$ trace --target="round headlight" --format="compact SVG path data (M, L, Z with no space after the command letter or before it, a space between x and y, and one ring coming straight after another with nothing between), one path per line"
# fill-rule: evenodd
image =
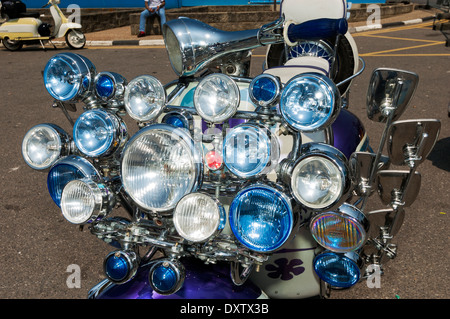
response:
M293 229L294 219L291 204L288 198L276 189L265 185L255 185L244 189L237 194L230 207L229 217L231 229L236 237L243 245L252 250L260 252L269 252L280 248L288 239Z
M95 91L97 96L104 101L107 101L113 98L117 98L124 94L125 87L126 81L121 75L113 72L99 72L95 78Z
M221 204L215 199L206 194L200 193L192 193L183 197L178 203L174 211L173 220L177 232L184 238L193 242L202 242L207 240L218 233L223 229L225 222L225 211Z
M70 137L63 129L53 124L40 124L31 128L24 137L22 144L22 154L25 161L31 168L41 170L49 168L60 158L67 155L70 151Z
M121 171L123 185L125 190L136 203L144 209L157 212L167 211L174 208L177 203L183 196L196 190L200 186L203 169L201 153L196 147L192 139L184 129L178 129L173 126L165 124L154 124L141 129L128 143L123 151Z
M215 73L207 76L199 83L195 90L193 99L195 108L200 116L206 121L212 123L221 123L233 116L237 110L240 102L240 93L237 85L229 76L219 73Z
M60 207L61 201L61 196L64 188L70 181L74 180L87 178L96 181L100 180L100 175L91 163L82 157L76 156L69 156L63 158L56 162L54 166L49 171L47 179L47 184L49 192L56 205Z
M281 90L281 86L279 78L269 74L260 74L253 79L249 86L249 94L252 101L254 104L262 106L268 106L273 104L277 102Z
M106 216L111 210L113 206L113 196L109 189L104 184L99 184L87 179L83 179L81 180L75 180L71 181L64 187L61 198L61 207L63 216L70 222L74 224L84 224L99 220Z
M101 109L94 109L85 112L78 118L74 126L73 133L75 143L78 149L84 154L90 157L96 157L109 155L120 146L124 143L127 137L127 130L123 121L118 117L112 113Z
M356 284L361 277L361 269L363 264L361 258L356 253L352 252L344 254L340 254L328 251L326 251L316 256L313 262L315 271L319 278L328 283L333 287L344 288L348 288Z
M137 255L134 251L113 251L108 254L104 261L104 272L107 277L113 282L117 284L122 284L132 279L136 275L139 264L139 259Z
M305 73L292 78L286 85L281 95L280 102L280 110L283 117L288 124L294 129L299 131L310 132L318 130L328 126L336 119L340 109L340 94L335 84L328 78L320 74L312 73Z
M144 122L152 120L158 117L162 112L166 102L166 93L164 87L158 79L152 76L147 75L143 75L135 78L129 82L125 89L124 98L125 108L128 113L133 119Z
M323 247L332 251L339 252L346 252L360 249L364 244L367 238L367 232L369 228L369 222L363 213L355 207L345 202L337 211L321 213L318 214L311 219L310 226L311 233L314 239Z
M248 178L262 174L266 174L278 164L280 153L280 147L277 138L271 136L271 131L264 127L249 123L236 126L228 132L225 138L223 146L224 154L224 162L228 169L234 174L243 178Z
M72 53L60 53L51 58L46 65L43 73L45 87L52 97L61 101L74 101L86 97L90 94L96 71L94 66L90 60L80 55Z
M346 200L352 184L348 165L345 156L338 150L330 145L318 143L312 143L303 145L301 153L304 154L299 158L294 167L291 176L291 187L294 198L306 207L316 210L330 210L339 206L342 202Z

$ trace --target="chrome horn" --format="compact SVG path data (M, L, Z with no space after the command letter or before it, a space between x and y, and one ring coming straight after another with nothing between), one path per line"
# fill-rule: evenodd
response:
M263 26L258 29L228 32L217 29L200 21L193 19L182 17L167 22L163 27L163 33L167 50L171 64L176 74L181 77L193 75L199 71L211 65L214 60L223 59L231 54L238 54L233 61L238 61L243 58L242 54L248 55L248 51L257 47L273 43L283 42L283 36L276 31L282 27L283 21L281 19Z

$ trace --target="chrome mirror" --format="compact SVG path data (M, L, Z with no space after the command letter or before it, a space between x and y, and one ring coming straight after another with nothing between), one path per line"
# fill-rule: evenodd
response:
M418 195L421 183L421 175L417 172L412 173L408 171L388 170L378 171L378 192L382 201L386 205L409 207L414 202Z
M382 68L374 70L372 75L369 86L366 103L367 103L367 112L369 119L370 119L376 122L387 122L389 117L393 122L403 113L412 97L417 86L418 82L418 75L414 73L406 71L393 69Z
M419 164L423 162L429 154L433 148L439 135L441 125L440 120L430 119L428 120L411 120L399 121L392 123L387 144L387 149L392 162L395 165L407 165L411 167Z
M404 209L396 210L392 208L384 209L368 212L367 217L371 226L368 234L370 238L377 238L380 234L380 228L383 228L387 230L390 236L395 236L400 229L403 223L405 213Z
M376 160L376 154L368 152L354 152L349 159L349 163L352 174L356 179L356 186L355 190L358 196L364 196L372 194L373 189L371 188L370 175ZM379 170L388 170L390 163L389 158L385 156L381 156L375 172Z

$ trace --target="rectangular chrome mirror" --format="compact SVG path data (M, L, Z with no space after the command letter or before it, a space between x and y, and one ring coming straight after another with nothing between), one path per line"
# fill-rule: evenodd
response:
M389 235L394 236L398 233L403 223L405 215L405 211L403 209L395 210L391 208L386 208L388 209L383 209L369 212L367 215L370 224L369 237L374 239L380 235L380 228L385 228L389 231L390 229Z
M407 120L394 122L391 127L387 144L387 149L392 162L395 165L407 165L411 167L419 164L423 162L429 154L433 148L439 135L441 124L439 120L433 119L429 119L425 120Z
M355 190L358 196L363 196L369 195L372 191L370 178L373 167L375 164L376 154L368 152L355 152L350 156L349 162L350 168L355 179L356 186ZM378 166L375 171L382 170L388 170L390 163L389 158L385 156L381 156L379 161Z
M421 177L420 173L416 172L411 173L410 171L390 170L383 170L378 172L378 183L377 181L378 190L381 200L385 205L398 205L409 207L414 202L418 195L421 184Z
M376 122L386 122L389 117L393 121L399 118L406 108L413 95L418 83L418 75L412 72L394 69L384 68L380 68L375 70L374 69L369 85L366 103L368 118Z

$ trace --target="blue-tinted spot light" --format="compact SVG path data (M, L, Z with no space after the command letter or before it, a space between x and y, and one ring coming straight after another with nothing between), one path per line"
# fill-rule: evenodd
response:
M133 251L113 251L107 255L104 261L104 272L107 277L114 283L121 284L126 282L133 278L137 271L138 267L138 259L136 253Z
M256 105L265 106L273 105L278 99L281 90L281 86L279 78L269 74L261 74L254 78L250 84L249 88L250 98Z
M363 263L358 254L354 252L350 252L343 254L336 253L328 251L326 251L316 256L313 263L314 265L314 269L319 278L334 287L343 288L348 288L356 284L361 279L361 271Z
M258 184L244 189L237 194L230 207L230 225L233 232L236 237L243 245L252 250L259 252L268 252L273 251L281 247L289 238L293 228L294 222L294 218L290 201L283 193L272 187Z
M163 295L167 295L172 294L178 291L181 287L184 281L185 277L185 270L183 265L177 260L163 259L156 261L154 265L150 268L149 273L149 282L153 290L158 293Z
M111 77L105 75L101 75L96 81L96 91L99 96L103 98L107 98L111 97L114 92L114 82Z

